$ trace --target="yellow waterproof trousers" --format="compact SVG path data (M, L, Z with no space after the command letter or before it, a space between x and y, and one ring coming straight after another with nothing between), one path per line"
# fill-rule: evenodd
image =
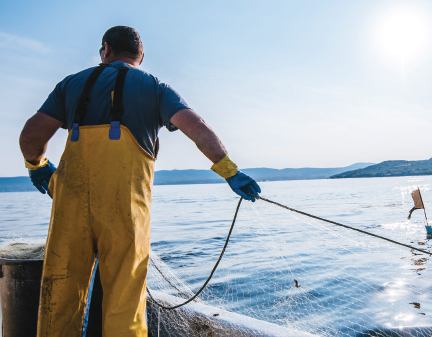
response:
M90 279L95 262L95 254L98 253L101 282L103 289L103 337L127 337L148 336L145 316L146 296L146 281L150 243L150 216L151 194L154 172L154 159L143 150L126 127L121 126L121 136L119 140L110 140L108 136L110 125L79 126L79 140L75 142L70 140L70 133L64 152L57 170L51 179L49 188L53 198L53 204L44 262L38 325L38 337L75 337L82 336L83 317Z

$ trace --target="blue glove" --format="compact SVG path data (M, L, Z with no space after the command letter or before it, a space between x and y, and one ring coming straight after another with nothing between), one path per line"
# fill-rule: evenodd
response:
M49 192L48 188L51 177L56 170L56 168L52 163L48 161L47 165L38 169L34 170L29 170L29 176L31 181L36 188L43 194L49 193L48 194L52 199L52 197Z
M255 198L246 194L258 195L258 193L261 193L261 189L254 179L253 179L247 175L240 171L238 171L235 175L227 179L226 180L229 185L234 192L245 199L245 200L249 200L255 202Z

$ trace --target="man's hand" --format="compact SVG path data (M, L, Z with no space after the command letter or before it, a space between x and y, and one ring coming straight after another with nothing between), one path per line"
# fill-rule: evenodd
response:
M49 193L47 194L52 198L51 194L49 192L48 188L50 180L53 174L56 170L56 168L49 160L45 159L43 160L46 160L46 165L42 167L40 167L36 169L29 169L29 176L31 181L36 188L43 194Z
M229 185L234 192L242 197L246 200L249 200L255 202L256 198L250 195L258 196L258 193L261 193L261 189L254 179L253 179L247 175L240 171L238 171L235 175L227 179L226 180Z

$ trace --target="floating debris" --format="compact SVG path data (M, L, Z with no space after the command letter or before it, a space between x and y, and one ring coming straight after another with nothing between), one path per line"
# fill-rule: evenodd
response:
M418 269L410 269L412 270L418 274L418 275L422 275L418 272L425 270L425 268L420 268Z
M296 288L300 288L300 286L297 280L295 279L294 278L295 286Z
M428 261L426 258L421 258L417 260L414 260L414 265L422 265Z
M420 309L420 303L414 302L410 303L408 303L414 305L415 310L416 309Z

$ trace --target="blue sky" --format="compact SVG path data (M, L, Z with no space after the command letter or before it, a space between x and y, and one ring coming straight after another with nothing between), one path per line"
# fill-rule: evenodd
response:
M233 160L242 168L261 167L337 167L359 162L378 162L395 159L420 160L432 157L429 147L432 134L432 5L426 1L327 0L269 1L131 1L121 5L116 1L19 1L2 1L0 12L0 116L0 154L6 159L0 169L0 176L18 176L27 174L18 145L19 134L26 120L37 111L57 82L68 75L97 64L101 37L108 28L115 25L127 25L138 29L146 52L142 68L173 86L221 137ZM211 164L183 134L161 130L161 151L155 169L208 169ZM57 164L64 147L67 132L60 130L50 142L47 157Z

